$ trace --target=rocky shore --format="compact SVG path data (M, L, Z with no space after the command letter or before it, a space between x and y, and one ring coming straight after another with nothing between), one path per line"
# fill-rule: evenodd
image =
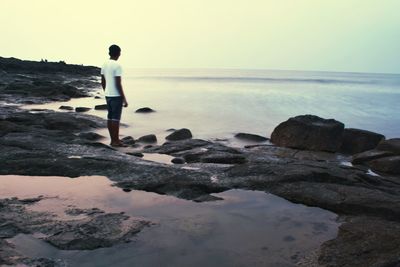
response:
M337 238L324 243L316 253L299 261L299 266L400 266L400 260L400 139L385 140L383 135L358 129L347 129L343 123L333 120L327 120L309 115L295 117L277 126L271 136L271 143L264 137L241 133L237 138L249 138L261 143L241 148L230 147L219 141L193 139L189 129L175 130L166 140L150 145L131 138L125 139L133 151L114 149L97 141L95 130L106 125L103 119L76 112L58 112L47 110L32 111L21 109L19 105L66 100L75 97L93 96L99 87L96 75L100 72L97 68L46 62L31 62L0 58L0 102L0 174L59 176L77 177L87 175L105 175L123 190L137 189L170 195L199 202L219 200L210 194L235 188L239 188L269 192L294 202L323 208L337 213L342 221ZM127 241L150 222L129 217L123 214L105 212L101 210L75 210L66 212L85 215L84 219L60 222L55 215L30 211L29 206L43 198L39 197L34 199L0 199L0 265L14 265L20 263L28 265L63 266L57 262L47 259L32 259L17 253L6 239L21 233L41 233L43 240L61 249L91 249L110 246ZM138 157L142 153L156 153L171 155L177 164L168 165L144 160ZM158 142L154 135L143 139L151 143Z

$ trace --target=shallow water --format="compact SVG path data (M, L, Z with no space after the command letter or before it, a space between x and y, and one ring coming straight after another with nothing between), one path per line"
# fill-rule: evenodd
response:
M16 196L22 198L43 195L49 197L31 206L31 210L55 212L63 219L71 219L62 211L72 205L81 208L99 208L109 212L125 212L130 216L143 218L157 223L139 233L132 242L111 247L89 251L65 251L59 250L46 243L28 235L19 235L11 240L23 254L33 257L46 257L62 259L72 266L292 266L302 256L318 248L323 242L336 236L339 223L335 214L321 209L292 203L274 195L256 191L230 190L216 195L225 200L215 202L197 203L154 193L139 191L124 192L119 188L111 186L111 182L105 177L94 176L77 178L13 176L0 176L0 194L3 198Z
M167 129L174 128L190 128L195 138L229 138L238 132L249 132L269 137L274 128L281 122L293 116L305 114L313 114L325 118L334 118L344 123L349 128L358 128L383 133L387 138L400 137L400 110L398 106L400 99L400 75L353 73L287 71L247 70L134 70L127 69L124 74L123 83L130 107L124 109L122 121L130 126L120 132L124 135L130 135L136 138L146 134L155 133L160 141L168 134ZM84 99L75 99L68 103L56 103L45 105L45 107L57 109L62 104L93 107L105 101L101 99L86 98ZM149 114L136 114L134 110L146 106L154 108L157 112ZM88 112L106 118L106 111L97 111L93 110ZM102 135L108 136L107 130L101 130Z

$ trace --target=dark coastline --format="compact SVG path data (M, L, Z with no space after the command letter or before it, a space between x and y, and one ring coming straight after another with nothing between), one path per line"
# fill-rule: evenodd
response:
M398 174L379 173L380 177L367 174L369 168L364 165L346 166L341 163L344 159L350 161L352 156L336 153L302 150L263 144L244 148L232 148L217 142L194 139L169 142L144 148L139 152L168 154L186 161L186 165L198 168L197 170L182 169L180 165L169 165L145 162L139 158L109 147L84 135L106 125L103 119L75 112L57 112L44 110L33 113L19 108L18 105L47 103L54 101L63 101L76 97L92 96L100 88L97 79L99 68L51 62L39 62L0 58L0 101L4 103L0 109L0 174L79 177L85 175L99 175L106 176L123 190L136 189L170 195L199 202L215 200L211 194L234 188L258 190L272 193L294 202L325 209L338 213L343 222L337 238L324 243L314 258L304 259L299 262L299 266L398 266L400 253L400 183ZM131 227L125 232L114 234L102 233L94 238L89 232L79 236L73 229L76 239L69 244L61 233L75 226L68 224L60 226L46 214L32 214L25 207L42 199L38 198L32 200L0 199L0 264L12 264L23 263L31 265L49 261L50 266L58 266L49 259L30 259L15 252L5 239L21 233L43 232L50 237L44 240L61 249L92 249L114 245L127 240L150 222L132 220ZM91 219L82 223L99 229L111 220L116 230L122 220L129 219L117 214L92 213L83 211ZM37 223L34 227L20 219L29 217ZM109 168L102 168L105 160ZM44 229L44 223L53 225ZM78 154L81 158L70 158ZM87 242L91 237L95 241Z

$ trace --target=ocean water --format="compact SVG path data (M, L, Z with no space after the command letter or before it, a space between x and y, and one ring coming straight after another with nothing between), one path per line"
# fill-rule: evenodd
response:
M359 128L382 133L388 138L400 137L400 74L380 74L290 71L198 69L184 70L146 69L125 69L123 80L124 89L130 106L123 111L122 123L128 124L128 128L122 129L121 134L137 137L152 133L163 139L167 134L166 129L190 128L195 138L231 138L235 133L244 132L258 134L269 137L274 128L281 122L296 115L313 114L325 118L333 118L342 122L349 128ZM95 105L104 103L104 99L83 98L85 99L75 99L67 103L46 104L47 107L56 109L62 104L93 107ZM136 114L134 110L145 106L153 108L157 112L150 114ZM106 111L91 110L91 114L106 117ZM98 87L100 96L102 90ZM105 129L103 135L108 135Z
M127 69L124 78L124 86L130 106L123 114L123 120L132 126L132 133L144 134L153 132L160 133L170 128L190 128L194 135L203 138L226 138L238 132L248 132L268 136L279 123L293 116L304 114L313 114L325 118L334 118L344 123L348 127L359 128L382 133L389 138L400 137L400 75L320 72L241 70L135 70ZM134 108L148 106L156 110L156 113L143 115L132 113Z

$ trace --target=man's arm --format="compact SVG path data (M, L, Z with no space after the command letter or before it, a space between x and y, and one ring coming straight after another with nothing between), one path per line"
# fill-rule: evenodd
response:
M104 75L101 75L101 83L103 90L104 91L106 87L106 81Z
M121 76L116 76L115 78L117 90L118 90L120 94L123 99L123 103L124 107L127 107L128 106L128 102L127 102L124 94L122 85L121 80Z

